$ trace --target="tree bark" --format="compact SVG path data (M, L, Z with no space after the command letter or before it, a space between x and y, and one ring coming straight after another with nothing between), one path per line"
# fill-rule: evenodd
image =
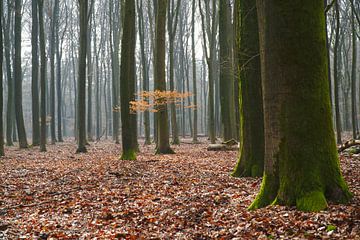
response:
M331 118L331 111L329 97L329 89L327 73L326 42L324 22L323 1L303 0L284 1L268 0L257 0L260 34L260 49L261 55L265 129L265 170L261 190L249 209L255 209L271 204L276 204L294 206L303 211L319 211L327 208L327 201L338 202L346 202L352 197L340 171L339 162Z
M80 36L79 40L80 44L79 49L78 77L78 94L77 101L78 99L77 108L77 120L78 140L78 144L77 153L82 153L87 152L86 146L86 110L85 112L86 106L86 66L87 44L87 40L88 18L88 0L79 0L80 20L79 25L80 23Z
M166 20L167 0L158 0L157 4L155 32L155 82L155 90L162 91L166 91L166 85L165 76L166 78L165 69L165 36ZM165 105L163 106L159 106L158 112L156 113L157 127L157 145L156 154L170 154L175 152L170 148L169 139L169 132L168 119L167 106Z
M31 33L32 55L32 84L31 82L32 90L32 132L32 145L37 147L40 143L40 124L39 120L40 116L39 111L39 92L38 88L39 88L38 84L39 80L39 66L38 43L39 45L38 38L38 5L37 0L32 0L32 29Z
M47 63L45 48L46 48L44 28L44 23L43 8L44 0L38 0L39 20L39 31L40 53L40 57L41 61L40 66L40 101L40 105L41 110L40 117L41 118L40 123L40 151L45 152L46 150L46 143L47 139L46 132L46 81L46 61Z
M15 37L14 41L15 45L14 68L14 75L15 91L16 95L15 100L15 108L16 122L19 141L19 148L27 148L28 146L25 128L24 122L22 102L22 77L21 54L21 33L22 29L21 25L22 17L22 0L16 0L15 3Z
M256 8L256 3L251 0L237 0L235 7L238 9L237 16L239 20L237 32L237 42L239 49L237 53L238 65L240 77L240 87L239 96L241 120L240 124L241 130L240 141L241 143L239 159L237 164L231 176L240 177L245 176L258 177L262 176L264 167L264 123L262 97L261 75L259 49L259 43L258 24Z
M137 147L133 138L137 138L136 133L134 136L134 130L137 126L136 121L131 115L130 110L130 101L134 101L135 96L134 87L136 79L135 74L135 45L136 43L135 38L136 34L135 29L135 0L125 0L125 16L124 21L123 36L121 46L121 65L120 74L121 104L122 138L122 151L121 160L136 160L136 153Z

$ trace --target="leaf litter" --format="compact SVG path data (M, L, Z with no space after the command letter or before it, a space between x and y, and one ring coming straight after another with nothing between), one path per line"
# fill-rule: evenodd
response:
M6 157L0 159L0 238L5 235L9 239L360 239L360 210L359 206L360 184L360 156L345 153L340 157L343 174L354 196L350 203L343 205L329 204L328 210L317 213L306 213L298 211L294 207L272 206L254 211L246 210L259 190L261 178L234 178L229 175L238 159L236 151L220 152L207 152L204 138L201 144L172 146L177 154L171 155L154 155L154 146L141 146L137 161L119 161L121 147L108 141L91 143L86 154L74 154L74 143L70 141L48 146L48 153L40 153L38 148L23 150L13 147L8 148Z

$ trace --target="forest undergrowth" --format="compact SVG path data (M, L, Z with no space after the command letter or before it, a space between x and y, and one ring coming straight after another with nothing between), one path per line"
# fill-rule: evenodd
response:
M191 139L182 139L182 144L174 147L175 155L154 155L154 146L141 146L137 161L126 161L118 160L121 152L120 146L107 141L90 143L87 154L75 154L74 142L69 141L48 146L48 153L40 153L37 147L26 150L20 150L16 147L7 148L6 156L0 160L0 239L234 239L360 239L360 155L350 155L346 152L340 156L342 171L354 197L348 205L329 204L328 210L317 213L304 213L288 207L274 206L249 212L247 208L255 197L261 183L261 178L234 178L229 175L237 161L237 151L211 152L206 150L205 138L200 144L190 144Z

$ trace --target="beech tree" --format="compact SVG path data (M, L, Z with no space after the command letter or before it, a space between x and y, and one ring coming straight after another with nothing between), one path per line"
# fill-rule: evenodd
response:
M234 177L247 176L262 176L263 172L264 158L264 141L262 93L260 64L258 24L257 18L256 3L251 0L235 0L235 13L238 20L236 32L236 43L239 50L235 53L239 62L238 67L238 71L240 80L239 101L241 118L240 129L240 153L238 162L232 174Z
M135 97L135 60L135 46L136 42L135 39L136 35L135 26L135 0L125 0L125 12L123 34L121 45L121 60L120 79L121 99L122 143L122 152L121 159L126 160L136 160L136 153L137 147L133 138L137 138L135 129L137 128L136 119L130 113L130 101L133 101Z
M44 12L43 8L44 4L44 0L37 0L38 4L39 29L40 61L40 106L41 110L40 117L40 151L45 152L46 150L46 143L47 139L46 128L46 61L46 53L45 48L46 48L44 28Z
M165 36L166 18L167 4L167 0L158 0L157 3L156 19L155 32L155 75L155 90L164 91L166 90L166 85L165 76L166 78L165 69ZM170 154L175 152L170 148L169 139L169 131L168 120L167 105L159 108L156 114L157 128L157 146L156 153L161 154Z
M77 101L78 99L77 106L77 120L78 140L78 144L77 153L81 153L87 152L86 146L86 100L85 96L86 92L86 65L87 43L87 35L88 13L88 0L79 0L79 12L80 10L79 19L80 35L79 44L80 42L79 51L78 78L78 94Z
M14 43L15 45L14 50L15 54L14 59L14 84L16 96L15 99L15 110L17 130L19 141L19 148L27 148L28 146L25 128L24 121L22 102L22 76L21 55L21 51L22 27L21 23L22 19L22 0L15 0L15 19L14 32L15 30Z
M4 156L4 145L3 126L3 35L2 20L1 15L2 17L3 6L3 2L1 2L0 5L0 156Z
M40 110L39 105L39 60L38 47L39 43L38 38L39 33L38 32L38 2L37 0L32 0L32 29L31 33L32 55L32 80L31 84L32 88L32 130L33 130L32 137L32 145L37 147L40 143L40 124L39 120L40 116L39 111Z
M327 201L340 202L346 202L352 197L340 171L339 162L331 117L327 71L326 46L323 1L305 0L306 1L296 0L289 2L270 0L257 0L259 23L264 109L265 151L265 167L263 180L260 192L249 209L256 209L270 204L295 205L299 210L308 211L319 211L327 208Z

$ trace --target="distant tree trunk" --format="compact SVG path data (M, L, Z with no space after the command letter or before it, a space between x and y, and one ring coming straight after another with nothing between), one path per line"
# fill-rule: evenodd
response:
M335 202L346 202L350 199L351 195L341 174L332 124L327 72L326 43L324 21L323 2L310 0L277 1L273 0L257 0L257 6L259 18L263 92L264 99L265 139L265 170L261 190L250 209L255 209L271 204L294 206L303 211L321 211L327 207L327 200Z
M199 0L199 7L201 18L202 29L204 48L206 61L208 66L208 80L209 84L208 101L208 127L210 142L214 144L216 140L215 121L214 96L216 94L214 93L215 73L216 37L218 21L218 15L216 9L216 1L212 1L212 18L209 16L211 15L210 10L209 1L205 1L205 12L202 8L202 4L201 0ZM207 48L207 40L209 43L209 51ZM204 11L206 14L205 16Z
M32 0L32 29L31 33L32 55L32 92L32 132L33 130L32 137L32 145L37 147L40 143L40 124L39 120L40 116L39 111L39 89L38 91L39 86L38 81L39 83L39 65L38 46L39 42L38 41L38 5L37 0Z
M175 5L174 0L170 0L172 2L168 3L168 22L167 20L168 26L169 48L169 75L170 91L174 91L175 89L174 78L174 42L176 34L177 25L179 12L180 12L180 6L181 0L177 0L176 9L174 10ZM172 136L172 143L175 144L179 144L180 142L179 138L176 112L176 108L175 103L171 102L170 105L171 124Z
M91 33L92 25L90 16L88 20L87 39L87 81L88 79L87 90L88 95L87 98L87 137L88 141L93 141L93 117L92 108L93 110L92 103L93 98L92 96L94 73L92 58L91 44L92 38Z
M339 98L339 86L340 88L339 78L338 67L339 69L338 58L339 52L340 24L340 20L339 5L338 1L335 1L335 11L336 25L335 34L334 55L333 63L334 69L333 68L334 73L334 85L335 89L334 93L335 101L335 109L336 127L337 139L337 143L340 144L342 143L341 132L342 134L342 126L340 113Z
M56 24L55 24L57 20L56 19L57 16L56 11L59 8L58 3L60 1L55 1L53 11L52 10L51 22L50 45L50 118L51 116L50 125L50 129L51 143L55 145L56 139L56 127L55 118L56 120L55 111L55 46Z
M136 43L135 38L136 34L135 23L135 0L125 0L125 16L124 21L123 36L121 46L121 61L120 78L121 100L122 141L122 154L121 159L126 160L136 160L136 151L137 147L134 143L133 138L137 138L135 137L133 128L136 128L136 119L132 118L130 111L130 101L134 101L135 95L134 89L132 87L135 83L135 45Z
M112 74L112 102L113 128L112 132L115 143L119 143L119 87L120 82L119 63L119 56L120 34L120 25L121 27L120 20L120 5L115 3L115 10L117 14L113 14L113 9L114 7L113 0L110 0L109 8L110 14L110 42L111 54L112 62L111 60Z
M15 23L14 27L15 31L15 37L14 41L15 45L14 70L14 77L16 97L15 98L15 109L17 129L19 140L19 144L20 148L27 148L28 146L25 128L23 115L22 100L22 77L21 54L21 33L22 29L21 25L22 17L22 0L15 0Z
M77 153L83 153L87 152L86 146L86 65L87 43L88 16L88 0L79 0L80 20L79 25L80 23L80 33L79 40L80 44L79 49L78 77L78 94L77 101L78 99L77 108L77 117L78 139L78 144Z
M4 32L4 37L5 57L6 65L7 85L8 91L7 98L7 102L6 125L6 146L12 146L13 144L14 121L15 112L14 111L14 79L12 75L12 69L11 62L10 49L12 48L10 40L11 28L12 9L10 1L11 0L7 0L7 12L8 12L5 26L3 26Z
M143 74L143 91L149 91L149 67L146 59L145 46L145 26L143 14L144 14L143 9L142 0L137 0L138 15L139 33L140 48L141 54L142 76ZM145 145L149 145L151 144L150 135L150 116L149 111L145 111L144 114L144 123L145 141ZM145 99L146 102L149 99Z
M195 19L196 5L196 1L194 0L192 2L192 52L192 64L193 90L193 103L195 107L194 109L193 124L193 142L196 143L198 142L197 136L198 134L198 127L197 129L198 121L198 115L197 96L197 76L196 78L197 72L196 64L195 45L195 37L196 39L195 32Z
M259 43L258 24L256 7L256 3L252 0L236 0L235 7L238 9L236 14L238 18L237 41L239 51L236 53L239 61L240 87L239 96L241 120L240 125L241 127L239 159L237 164L231 176L240 177L262 177L264 166L264 123L262 97L261 77Z
M1 2L0 5L0 156L4 156L5 155L4 148L4 143L3 124L3 33L2 22L3 2Z
M167 0L158 0L157 8L156 15L157 13L156 21L155 34L156 32L155 41L155 67L154 69L156 78L155 79L155 90L166 91L166 85L165 76L166 78L165 69L165 34L166 20ZM170 148L169 139L169 134L168 119L167 106L165 105L159 107L157 114L156 112L157 118L157 147L156 154L170 154L175 152Z
M40 53L40 57L41 61L40 68L40 87L41 109L40 132L40 151L45 152L46 150L46 95L46 62L47 62L46 58L46 54L45 50L46 46L45 40L44 25L43 6L44 0L38 0L39 26L39 31Z
M220 91L221 117L223 130L223 135L224 141L235 139L237 135L236 132L235 122L234 89L234 83L232 61L232 39L231 10L231 6L229 0L221 0L219 7L219 32L220 54L220 85L219 83Z
M62 52L60 39L59 34L60 34L59 23L59 1L55 1L54 11L55 25L55 46L56 66L56 81L57 103L57 130L58 140L59 142L63 142L63 136L62 123L63 119L62 114L62 89L61 91L62 85L61 64Z
M357 109L356 99L357 101L356 94L356 88L357 68L356 70L357 64L357 45L355 17L355 10L353 7L352 9L351 25L352 27L352 61L351 82L351 92L352 120L352 131L353 139L356 139L358 134L358 128ZM354 0L350 0L352 1L352 5L354 5Z

